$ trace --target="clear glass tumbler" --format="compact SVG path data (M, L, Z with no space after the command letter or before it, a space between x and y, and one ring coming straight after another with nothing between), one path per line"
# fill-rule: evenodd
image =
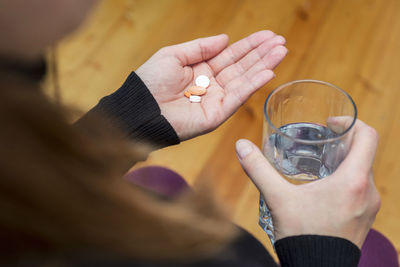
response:
M273 166L290 182L296 184L302 184L325 177L333 173L345 157L351 144L353 133L352 129L357 117L357 110L354 102L348 94L338 87L326 82L315 80L297 80L281 85L270 93L266 100L264 107L265 118L264 123L262 152ZM267 204L260 194L259 223L274 245L274 231L272 219ZM346 121L345 125L340 125L329 123L330 117L341 117L341 121Z

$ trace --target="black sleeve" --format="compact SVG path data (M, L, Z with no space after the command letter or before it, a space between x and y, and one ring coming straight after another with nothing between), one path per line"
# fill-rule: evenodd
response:
M175 131L166 119L161 113L160 109L156 101L146 86L136 73L132 72L122 86L115 92L101 99L99 103L75 123L79 126L92 116L101 116L111 125L118 125L128 137L133 139L138 142L146 142L156 146L161 147L178 144L180 141Z
M275 249L280 261L280 267L357 267L361 253L358 247L346 239L335 237L312 235L302 235L300 236L294 236L278 240L275 244ZM272 267L278 266L273 260L271 256L261 243L249 233L241 228L242 235L233 242L229 249L225 253L211 261L199 264L189 265L193 267L207 266L211 267L218 266L228 266L233 267L237 266Z
M361 253L358 247L351 242L343 238L323 236L313 235L303 235L301 236L294 236L281 239L275 243L275 248L282 267L318 267L322 266L327 267L356 267L360 258Z

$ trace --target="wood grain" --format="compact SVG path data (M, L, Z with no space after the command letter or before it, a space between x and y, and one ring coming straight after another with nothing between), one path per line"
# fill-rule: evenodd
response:
M260 145L263 116L262 106L269 91L277 85L294 79L309 78L329 81L345 89L354 99L359 109L359 118L376 128L380 135L380 143L374 167L376 184L382 197L382 207L373 226L386 235L400 252L400 196L397 192L400 188L400 168L398 152L400 148L400 74L400 0L296 0L285 1L275 0L203 0L199 1L175 0L104 0L80 30L57 45L56 50L59 71L60 95L62 102L85 111L97 103L98 99L118 88L130 71L134 70L161 47L213 34L227 33L233 42L253 32L263 29L270 29L286 37L289 54L276 71L277 78L260 90L230 119L213 133L152 153L147 161L139 165L159 165L168 166L184 176L192 184L201 179L205 179L214 185L216 193L226 204L234 221L252 233L271 250L266 236L258 226L258 193L241 169L234 153L234 142L240 138L247 138Z

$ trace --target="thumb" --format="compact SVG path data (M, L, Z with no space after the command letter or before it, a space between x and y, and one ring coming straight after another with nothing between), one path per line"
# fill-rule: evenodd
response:
M240 162L244 170L258 189L267 200L274 196L285 194L290 185L287 181L283 179L280 175L271 165L261 152L254 144L249 141L244 139L241 139L236 142L236 151Z
M171 46L169 47L169 51L181 62L182 66L190 65L205 61L219 54L222 50L226 48L228 44L229 38L226 34L222 34L214 36L201 38L180 44Z

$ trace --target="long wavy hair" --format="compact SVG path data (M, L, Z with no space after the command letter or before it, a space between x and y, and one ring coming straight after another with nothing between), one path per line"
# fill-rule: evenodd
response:
M143 158L148 149L122 137L118 131L104 131L102 119L94 118L79 127L68 123L69 110L53 103L39 88L37 84L19 77L0 74L0 260L11 262L32 258L45 261L70 257L121 257L142 260L186 260L207 257L223 249L234 236L236 232L212 197L200 190L187 193L175 200L165 200L145 191L122 178L127 162L135 163Z

